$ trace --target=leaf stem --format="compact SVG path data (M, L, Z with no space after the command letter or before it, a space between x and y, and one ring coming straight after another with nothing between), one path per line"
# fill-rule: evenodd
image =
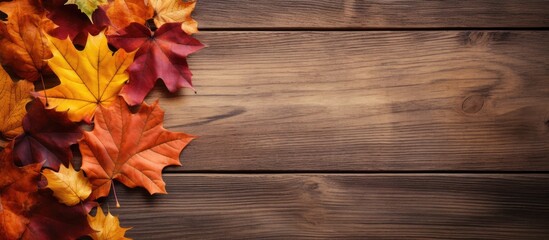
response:
M121 207L120 206L117 196L114 184L114 181L110 182L112 183L112 187L115 199L116 205L117 208Z
M45 85L44 79L42 74L40 74L41 81L44 93L45 99L46 99L46 103L45 106L48 107L49 105L47 94L46 88Z

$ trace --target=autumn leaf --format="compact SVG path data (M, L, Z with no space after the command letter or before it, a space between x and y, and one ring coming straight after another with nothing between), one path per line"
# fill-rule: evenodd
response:
M16 10L10 18L6 31L3 31L0 40L0 56L2 63L10 66L21 77L30 81L35 81L44 73L49 71L47 64L44 60L51 57L51 53L46 44L47 40L43 31L53 29L53 23L42 14L26 13Z
M26 112L25 107L26 104L31 101L30 94L34 89L33 84L27 81L19 81L15 84L6 71L0 66L0 103L2 103L2 107L0 109L0 135L6 138L13 138L22 133L23 131L22 124L22 120Z
M153 87L157 79L161 78L170 92L174 92L183 87L192 88L191 76L192 76L185 57L205 47L199 41L191 37L181 30L177 23L169 23L165 24L153 33L146 27L136 23L132 23L117 34L109 36L109 42L118 48L122 48L129 52L138 49L134 63L129 68L130 76L130 80L126 86L122 89L121 94L130 105L140 104Z
M28 165L20 168L15 166L11 158L11 149L7 148L0 155L0 224L0 239L26 239L56 240L75 239L93 232L87 221L85 209L81 205L71 207L58 203L49 193L42 190L38 190L37 184L40 179L40 174L41 164L36 164Z
M93 186L92 199L96 199L108 195L113 180L116 179L129 187L135 187L140 186L146 188L150 194L159 193L166 193L165 184L161 176L163 168L169 165L180 165L179 155L182 150L194 137L183 133L170 132L163 128L162 123L164 116L164 111L159 108L157 102L152 105L143 104L136 114L132 114L123 100L120 99L108 108L101 106L96 114L94 131L84 133L84 137L80 142L80 149L83 157L82 162L82 167Z
M106 216L101 207L97 207L97 212L95 217L88 214L88 221L91 227L96 231L90 235L94 240L110 240L114 239L119 240L128 240L131 239L124 236L126 231L131 228L124 228L120 227L119 218L112 215L109 211Z
M92 15L91 20L83 13L79 11L75 4L64 5L65 0L44 0L45 7L48 11L48 16L58 27L49 31L48 34L59 39L65 39L68 37L72 40L75 45L84 46L86 43L88 35L97 35L107 27L110 23L108 18L105 12L102 8L98 8Z
M43 240L74 240L92 233L93 231L87 221L87 212L85 206L78 205L70 207L60 203L52 196L51 191L47 189L38 190L38 203L29 210L29 222L25 230L21 239L26 240L34 240L38 239Z
M43 12L43 8L41 7L40 0L13 0L9 1L0 1L0 11L2 12L6 15L5 18L9 18L11 21L11 17L15 11L19 11L24 12L30 14L38 14Z
M93 22L92 17L92 15L99 6L107 4L107 0L67 0L66 4L75 4L82 13L86 14L90 20L91 21Z
M91 186L88 180L84 175L82 170L76 172L70 163L68 168L62 165L59 169L59 173L49 169L44 169L43 174L46 178L48 183L47 187L53 191L53 195L62 203L69 206L73 206L80 203L84 201L88 198L92 191Z
M47 100L49 110L54 108L58 111L67 111L69 119L76 122L83 120L89 123L93 117L95 111L98 106L103 105L107 106L116 100L118 94L129 77L126 69L132 62L135 53L128 53L124 50L120 50L114 53L110 51L107 44L107 40L104 34L102 33L96 36L89 36L84 50L79 51L74 47L69 39L61 40L52 37L48 37L48 43L54 57L48 61L48 65L60 79L61 84L51 89L41 91L38 95L45 105Z
M155 24L159 28L166 23L181 23L181 27L183 31L190 35L198 32L198 24L191 16L196 4L195 0L188 1L178 0L166 1L168 0L149 0L149 2L153 7L155 12L154 19Z
M146 4L145 5L146 1L140 0L113 0L110 4L103 7L106 11L108 17L111 23L107 31L107 35L112 34L128 26L133 22L135 22L143 25L148 19L153 18L154 10L150 4Z
M52 109L45 109L44 105L38 100L34 100L30 105L27 115L23 119L23 125L24 133L15 138L14 148L14 159L16 163L23 165L42 162L44 167L58 170L61 164L68 165L73 156L70 147L72 144L76 144L81 137L82 133L79 126L69 120L66 112L58 112Z
M31 207L35 205L38 201L36 197L37 183L40 178L40 173L41 164L36 164L30 165L20 168L15 166L11 158L11 150L8 148L0 153L0 239L19 239L25 230L30 221L29 216L29 211Z

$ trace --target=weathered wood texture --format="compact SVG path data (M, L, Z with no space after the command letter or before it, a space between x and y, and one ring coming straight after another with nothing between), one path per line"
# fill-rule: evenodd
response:
M166 128L202 135L183 152L183 168L170 168L169 171L225 170L322 171L477 170L549 171L549 50L547 43L549 31L502 31L480 32L452 31L294 32L208 32L197 36L210 47L191 57L190 64L195 76L194 82L199 94L184 91L177 97L163 97L163 91L155 91L149 99L161 97L161 106L167 110Z
M455 174L445 175L403 174L389 175L385 174L305 175L284 174L276 175L233 175L184 174L166 176L169 195L158 196L151 198L141 189L126 189L118 187L118 195L122 202L122 208L116 209L111 201L111 211L120 215L122 226L135 226L127 235L139 239L361 239L547 239L549 232L549 177L545 175Z
M199 20L201 29L246 28L378 28L437 28L460 27L549 27L549 4L547 0L463 0L427 1L405 0L392 1L384 0L315 0L251 0L247 1L235 0L214 1L210 0L202 0L197 6L195 17Z
M135 226L127 234L138 239L546 239L549 233L549 174L303 174L299 171L549 171L549 52L547 31L509 31L510 28L549 28L549 1L510 1L488 0L446 1L373 1L294 0L217 1L200 0L195 15L204 31L196 36L210 47L189 58L195 77L196 95L187 90L171 96L157 90L148 99L161 98L161 106L167 110L165 128L201 135L183 152L183 168L168 168L167 172L196 171L270 171L293 172L281 174L232 174L170 173L165 175L169 195L151 197L144 191L117 187L123 208L110 210L119 214L123 226ZM503 31L433 31L433 29L499 28ZM394 29L399 31L354 31L362 29Z

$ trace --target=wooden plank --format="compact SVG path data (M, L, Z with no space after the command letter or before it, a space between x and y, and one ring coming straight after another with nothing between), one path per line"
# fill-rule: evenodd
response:
M151 197L142 189L127 189L117 185L118 194L122 207L115 210L113 202L109 203L111 211L120 216L122 226L134 226L127 234L136 239L357 239L544 239L549 235L549 175L489 174L354 174L307 175L303 174L247 175L172 174L165 176L169 194Z
M240 170L283 171L382 171L421 170L520 170L549 171L549 67L548 31L469 32L452 31L436 32L391 32L374 32L208 32L197 36L210 47L191 57L190 64L195 76L194 82L198 95L186 90L174 95L167 95L162 91L154 91L149 99L162 98L160 104L167 112L165 126L171 130L186 132L202 136L185 149L182 159L185 167L168 171Z
M549 27L549 5L547 0L526 0L522 1L504 0L473 0L451 1L425 1L403 0L394 1L380 0L359 1L307 0L257 0L244 2L236 0L227 0L223 1L199 1L195 15L202 29L261 28L430 28L465 27Z

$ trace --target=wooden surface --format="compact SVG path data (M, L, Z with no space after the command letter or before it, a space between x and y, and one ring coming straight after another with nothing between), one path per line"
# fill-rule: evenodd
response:
M168 195L145 198L147 193L118 187L123 196L121 209L113 209L114 204L109 202L111 209L120 215L122 223L136 226L127 233L137 239L337 239L345 238L366 239L544 239L549 235L549 179L548 175L456 174L365 174L256 174L198 174L176 175L166 175Z
M319 28L323 29L338 28L473 28L549 27L549 5L547 0L463 0L459 1L451 0L424 1L410 0L268 0L203 0L197 4L196 18L199 22L199 27L204 30L215 29L254 28L258 29L273 28L299 28L304 29Z
M197 36L210 47L192 57L190 64L194 71L197 94L186 90L179 96L161 100L161 106L168 111L166 128L201 135L183 154L183 167L170 171L227 170L295 171L406 170L549 170L549 124L549 70L548 31L507 31L485 32L445 31L299 32L207 32ZM162 91L156 91L150 99L161 97Z
M200 135L182 154L183 167L165 169L168 194L150 198L144 189L129 189L116 185L122 208L114 209L110 198L111 210L120 216L122 226L132 226L128 236L141 239L549 239L549 44L549 1L478 0L474 1L334 1L322 0L270 1L203 0L198 2L196 14L203 32L195 36L209 46L189 59L198 95L187 90L167 95L161 85L149 96L148 102L160 97L160 105L167 111L165 128Z

